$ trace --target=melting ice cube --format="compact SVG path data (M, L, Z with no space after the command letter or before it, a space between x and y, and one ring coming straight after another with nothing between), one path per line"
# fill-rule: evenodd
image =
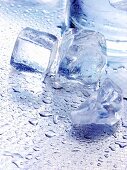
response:
M92 31L88 30L76 29L70 29L70 30L66 32L63 36L62 42L59 51L59 60L60 60L59 64L58 73L58 77L60 78L61 82L64 82L64 80L75 80L82 83L87 86L91 86L96 85L101 75L102 70L104 67L106 63L106 46L104 37L99 33Z
M49 69L55 60L56 55L57 47L58 42L56 37L54 35L44 32L37 31L33 29L29 28L24 28L20 33L16 41L11 58L10 64L20 71L41 72L44 76L45 75L47 71L47 68L49 71Z
M92 95L76 110L71 112L71 118L73 123L76 124L93 124L91 123L100 124L104 124L113 125L119 121L122 116L123 100L122 95L122 91L113 81L108 78L106 78L99 90L93 95Z

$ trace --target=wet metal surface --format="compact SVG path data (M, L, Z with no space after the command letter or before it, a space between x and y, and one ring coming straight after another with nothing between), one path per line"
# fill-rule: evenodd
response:
M38 19L34 20L26 17L25 20L17 15L14 17L14 11L5 7L2 0L1 2L0 15L0 92L0 170L15 170L19 169L28 170L90 170L99 170L127 170L127 122L124 118L122 123L121 121L118 126L113 128L97 126L85 127L76 127L72 126L68 114L69 116L70 111L76 109L86 98L85 94L82 88L77 88L69 87L58 89L51 87L49 83L43 84L41 74L22 73L15 70L10 66L10 59L13 47L17 36L20 30L27 26L42 29L41 21ZM60 37L60 30L56 27L50 31ZM127 111L126 106L127 102L125 99L124 101L125 109L125 114Z

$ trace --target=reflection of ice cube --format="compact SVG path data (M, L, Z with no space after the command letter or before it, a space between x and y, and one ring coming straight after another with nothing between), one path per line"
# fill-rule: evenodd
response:
M122 103L123 105L122 96L122 92L120 88L111 80L108 77L103 83L99 90L97 91L95 95L91 95L77 110L72 112L71 114L72 122L75 124L89 124L93 123L98 124L105 124L112 125L118 122L122 115Z
M101 72L106 63L106 46L104 38L102 35L96 32L88 30L84 30L70 29L69 31L64 34L59 52L60 62L58 72L58 76L59 74L60 78L79 81L88 86L92 86L92 85L97 83L101 75Z
M53 35L47 33L34 30L30 28L26 28L22 31L21 31L16 41L10 62L12 66L21 71L42 72L41 73L45 74L48 67L51 66L51 65L55 59L57 47L57 38Z

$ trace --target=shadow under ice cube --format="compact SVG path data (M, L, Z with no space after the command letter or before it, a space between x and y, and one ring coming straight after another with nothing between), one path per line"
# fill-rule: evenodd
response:
M24 28L20 33L16 41L11 58L10 63L10 64L18 70L23 71L35 72L39 72L45 75L55 60L56 55L57 47L58 42L56 37L54 35L44 32L37 31L33 29L29 28Z

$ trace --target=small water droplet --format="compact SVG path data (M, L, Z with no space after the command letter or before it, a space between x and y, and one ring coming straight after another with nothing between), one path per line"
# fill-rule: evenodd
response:
M115 144L119 145L120 148L123 148L127 146L127 142L123 141L116 141Z
M97 150L100 150L100 147L96 147Z
M57 82L54 82L52 86L54 89L62 89L63 88L61 84Z
M22 158L24 157L20 154L18 153L14 153L12 154L14 158Z
M35 158L36 160L40 160L41 159L40 156L36 156Z
M76 147L71 151L74 152L79 152L81 149L77 147Z
M97 166L101 166L101 163L98 163Z
M67 142L64 138L62 141L63 144L66 144Z
M49 130L49 131L45 133L45 136L49 138L51 138L55 136L56 136L56 134L53 130Z
M19 158L18 159L14 159L13 158L12 163L16 165L16 167L21 168L23 168L23 159Z
M99 162L103 162L102 158L101 156L98 160Z
M27 154L25 158L29 160L31 160L33 158L32 154L28 154L28 156Z
M49 97L45 97L47 98L43 98L43 102L46 104L51 104L52 102L51 98Z
M39 113L41 117L49 117L53 115L48 111L43 111Z
M10 151L6 151L2 154L5 156L9 156L13 157L12 153L8 152Z
M38 124L38 120L35 118L31 118L29 121L29 123L35 126Z
M89 97L90 95L90 93L88 91L84 90L82 90L82 94L86 97Z
M108 153L109 153L109 149L106 149L105 152Z
M127 139L127 135L125 135L124 134L123 139Z
M116 148L115 144L112 144L108 147L113 151L117 150L116 149Z
M107 158L110 156L107 154L104 155L106 159Z
M20 89L17 87L18 88L14 87L16 88L12 88L14 92L20 93Z
M32 149L35 151L39 151L41 149L37 146L36 146Z
M115 168L117 168L117 165L115 164L112 166Z
M55 123L56 125L59 121L59 116L58 115L54 115L53 118L54 125Z
M122 126L126 128L127 128L127 121L126 120L122 120Z

